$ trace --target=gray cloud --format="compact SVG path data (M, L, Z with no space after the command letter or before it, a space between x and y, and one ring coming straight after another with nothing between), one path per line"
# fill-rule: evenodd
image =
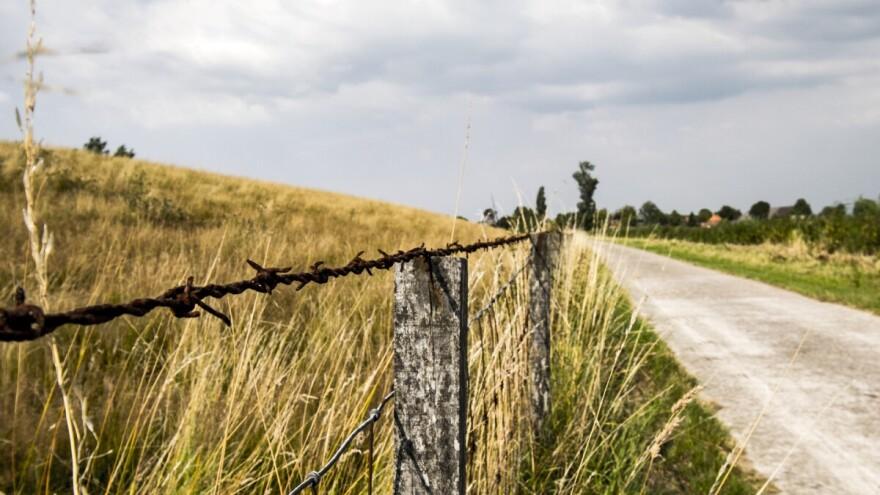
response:
M880 128L880 68L875 55L880 47L880 7L874 0L732 1L679 0L463 2L280 2L94 0L88 4L47 0L38 3L41 30L48 45L60 55L40 59L49 83L76 89L78 97L44 94L38 126L49 142L76 146L93 133L135 146L141 156L382 198L450 212L468 114L473 124L464 210L471 216L493 197L511 208L517 201L517 186L529 200L540 182L557 192L551 208L573 207L577 197L569 173L584 158L600 163L600 200L609 207L651 199L683 210L725 201L747 206L759 192L783 202L791 195L813 195L819 203L874 192L869 187L880 182L875 134ZM21 62L2 58L21 50L26 24L25 2L0 4L0 106L9 116L20 95ZM744 185L754 173L767 176L765 191ZM0 137L15 138L14 123L0 119ZM824 160L834 160L842 172L826 178ZM407 182L407 188L391 187L383 175Z

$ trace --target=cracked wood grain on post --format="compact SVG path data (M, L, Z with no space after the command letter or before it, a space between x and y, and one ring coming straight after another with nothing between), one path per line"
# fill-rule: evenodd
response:
M467 262L464 258L434 257L429 259L419 258L399 265L395 275L393 361L395 399L395 494L465 494L467 388L468 384L467 355Z

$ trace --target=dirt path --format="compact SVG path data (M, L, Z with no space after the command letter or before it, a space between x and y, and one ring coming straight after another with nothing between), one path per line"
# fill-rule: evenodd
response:
M753 422L764 413L747 445L746 454L754 468L767 477L773 475L774 483L786 494L880 494L880 317L846 307L820 302L771 286L705 269L639 250L604 243L597 246L608 264L646 316L680 359L684 366L704 384L703 398L721 407L717 414L740 443L745 440Z

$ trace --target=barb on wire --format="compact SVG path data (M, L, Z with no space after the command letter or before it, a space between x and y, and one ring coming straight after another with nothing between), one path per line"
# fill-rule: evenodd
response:
M366 419L351 432L337 449L328 462L321 468L308 474L302 482L290 491L288 495L296 495L308 488L316 488L320 483L322 479L336 464L348 448L356 436L379 420L385 406L394 396L394 392L392 389L382 400L378 406L370 411ZM372 477L372 444L370 450L370 477ZM372 486L372 480L371 478L368 485Z
M277 286L297 283L296 290L300 290L309 284L324 284L333 279L353 274L373 274L372 270L387 270L398 264L420 258L474 253L478 251L517 243L528 238L528 233L478 242L463 246L454 242L443 248L427 249L422 245L412 249L391 254L379 250L380 257L368 260L361 259L362 252L358 253L348 264L338 267L327 267L320 261L312 265L310 270L291 274L291 267L272 267L266 268L251 260L246 261L257 273L253 278L225 284L210 284L203 286L194 286L190 277L185 285L171 288L155 298L141 298L119 304L99 304L57 313L45 313L41 307L26 303L23 290L17 290L14 306L0 309L0 341L23 341L34 340L51 333L61 326L70 324L83 326L102 324L125 315L141 317L158 308L168 308L177 318L193 318L201 316L198 308L220 319L228 326L231 322L229 317L205 303L204 298L220 299L228 295L236 295L249 291L271 294Z
M495 305L500 298L514 283L519 276L529 265L531 258L531 253L521 266L514 272L510 278L493 296L488 303L474 314L469 321L469 325L472 325L480 320L484 315L487 312Z

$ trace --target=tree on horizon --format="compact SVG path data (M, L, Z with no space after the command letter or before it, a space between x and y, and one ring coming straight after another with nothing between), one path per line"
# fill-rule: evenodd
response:
M808 217L813 215L812 209L808 202L803 198L799 198L795 203L792 209L792 215Z
M723 205L720 210L717 211L717 214L723 219L730 221L734 221L740 218L742 215L741 211L728 205Z
M765 201L758 201L751 206L748 213L750 217L758 219L767 219L769 215L770 209L770 204Z
M707 208L703 208L701 209L700 209L697 215L697 219L702 223L702 222L706 222L713 216L713 212L709 209Z
M93 136L84 144L83 148L87 151L93 152L93 153L105 155L109 154L109 150L107 148L107 141L103 140L98 136Z
M639 210L639 214L644 223L658 225L665 224L667 220L664 212L652 201L646 201Z
M596 206L593 197L599 181L592 174L595 170L595 165L588 161L584 161L579 163L577 171L573 173L573 177L577 183L580 191L580 200L577 206L577 216L579 226L586 230L592 229Z
M543 221L546 216L547 209L545 193L545 189L544 186L540 186L537 194L536 203L536 207L535 211L537 218L539 222Z
M636 208L630 205L625 205L613 213L611 218L620 222L621 225L628 226L634 226L636 222L637 218L637 213Z

